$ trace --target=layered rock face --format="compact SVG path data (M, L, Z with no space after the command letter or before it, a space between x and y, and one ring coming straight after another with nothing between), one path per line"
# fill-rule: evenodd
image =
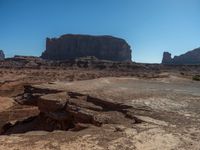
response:
M164 52L163 57L162 64L175 64L179 65L192 64L200 64L200 48L196 48L198 49L195 49L179 56L174 56L176 57L172 58L170 53L166 52Z
M5 56L3 50L0 50L0 60L4 60L5 58Z
M126 41L122 39L110 36L97 36L81 35L77 35L67 34L57 38L51 38L53 39L47 38L46 41L46 48L45 52L43 52L41 57L45 59L56 60L62 60L80 58L78 57L94 56L99 59L117 61L131 61L131 51L130 47Z
M61 130L65 130L78 131L87 128L92 125L99 127L103 124L121 124L121 122L126 123L130 125L143 122L137 118L136 118L131 110L133 106L130 106L120 103L112 101L101 99L85 94L74 92L67 92L62 89L55 89L44 86L34 86L28 85L24 87L24 93L18 95L15 99L19 104L26 105L37 106L40 112L37 116L30 117L22 121L18 121L13 124L9 123L5 124L0 130L0 134L22 133L30 131L42 130L46 131Z

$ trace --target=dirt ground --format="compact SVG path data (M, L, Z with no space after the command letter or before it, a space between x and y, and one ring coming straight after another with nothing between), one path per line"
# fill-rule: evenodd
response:
M12 122L39 114L37 108L30 106L21 106L14 101L15 96L24 91L23 86L28 84L41 89L55 89L68 92L76 92L89 95L95 97L111 102L116 102L133 107L129 110L139 119L143 122L130 125L128 125L122 120L117 123L113 123L104 124L99 127L92 125L88 128L78 131L66 131L56 130L52 132L40 131L30 131L25 133L6 135L0 135L0 149L13 150L78 150L101 150L105 149L110 150L171 150L200 150L200 82L191 80L191 78L187 78L171 73L163 73L155 78L143 78L135 76L107 77L109 73L105 74L101 73L81 72L84 80L80 81L72 81L70 74L76 74L76 71L63 71L60 74L55 71L43 71L38 73L35 69L31 72L16 71L12 72L4 70L1 74L0 99L0 124L1 128L7 121Z

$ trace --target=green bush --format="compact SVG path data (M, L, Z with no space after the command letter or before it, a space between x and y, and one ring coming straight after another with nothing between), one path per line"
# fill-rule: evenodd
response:
M198 81L200 81L200 75L195 75L194 77L193 75L193 80Z

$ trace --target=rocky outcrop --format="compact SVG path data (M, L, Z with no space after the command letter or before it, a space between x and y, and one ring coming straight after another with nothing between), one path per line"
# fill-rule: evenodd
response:
M0 50L0 60L4 60L5 59L5 55L3 51L4 50Z
M12 58L7 58L3 61L0 61L0 67L3 68L13 68L11 69L17 68L15 69L22 68L42 69L48 69L46 68L53 69L57 68L62 69L77 69L81 68L88 69L107 70L116 71L121 71L122 73L125 71L132 72L137 70L135 69L142 69L144 70L148 68L148 67L143 64L139 64L132 62L110 61L104 60L100 60L95 57L90 56L86 57L82 57L72 60L66 60L58 61L46 60L38 57L24 56L16 56Z
M122 39L110 36L97 36L81 35L77 35L67 34L57 38L51 38L53 39L47 38L46 41L46 50L42 53L41 57L45 59L56 60L62 60L80 58L78 57L94 56L99 59L117 61L131 61L131 51L130 47L126 41Z
M163 57L162 64L174 64L178 65L193 64L200 64L200 48L196 48L198 49L195 49L179 56L174 56L176 57L172 58L170 53L166 52L164 52Z
M171 53L167 52L165 52L164 51L163 56L162 64L167 64L171 63L172 59L171 57Z
M68 130L77 131L82 129L87 128L91 125L99 127L103 124L121 124L121 122L131 125L135 123L139 123L142 121L135 117L130 109L133 107L112 101L100 99L89 95L75 92L67 92L61 89L57 90L41 87L43 88L39 87L35 86L25 86L25 90L23 94L21 94L15 99L19 104L37 106L40 112L38 116L34 116L29 118L22 121L18 121L14 123L8 123L3 126L0 134L23 133L28 131L41 130L49 131L58 130Z

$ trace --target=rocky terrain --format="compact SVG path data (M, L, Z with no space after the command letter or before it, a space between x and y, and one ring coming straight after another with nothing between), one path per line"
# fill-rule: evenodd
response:
M0 60L4 60L5 58L5 56L3 50L0 50Z
M110 36L99 36L83 35L79 35L67 34L57 38L47 38L46 41L46 49L43 53L41 57L45 59L54 60L62 60L80 58L78 57L94 56L99 59L117 61L131 61L131 51L130 47L126 41L122 39Z
M180 65L191 64L195 65L193 64L200 64L200 48L197 48L193 50L179 56L175 56L174 58L171 58L171 54L169 52L165 52L163 53L163 57L162 64L177 64L175 65L179 64Z
M170 65L148 64L139 64L131 62L116 62L100 60L93 57L86 57L73 60L57 61L44 60L38 57L16 56L0 62L0 126L0 149L17 150L15 149L24 150L30 149L37 150L64 150L66 149L77 150L75 149L92 150L104 149L111 150L125 149L148 150L160 149L173 150L198 150L200 137L200 114L199 110L200 104L200 82L193 80L193 75L199 75L200 69L200 65Z

